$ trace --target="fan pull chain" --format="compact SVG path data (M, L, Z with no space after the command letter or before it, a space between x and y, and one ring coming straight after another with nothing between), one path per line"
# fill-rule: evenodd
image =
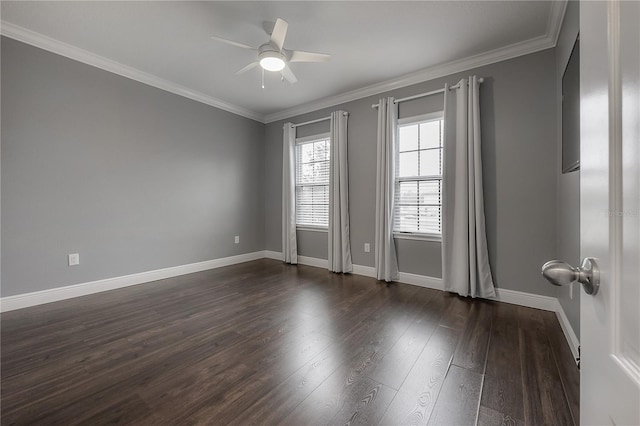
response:
M263 90L265 88L264 79L264 69L262 69L261 72L261 86Z

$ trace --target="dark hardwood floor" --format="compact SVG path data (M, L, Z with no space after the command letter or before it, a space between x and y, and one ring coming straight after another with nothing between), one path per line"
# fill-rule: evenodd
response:
M462 298L442 292L401 284L386 284L362 276L333 274L321 268L288 266L274 260L262 260L1 314L1 424L14 424L219 424L337 424L397 425L406 424L461 425L579 424L579 374L554 313L505 304Z

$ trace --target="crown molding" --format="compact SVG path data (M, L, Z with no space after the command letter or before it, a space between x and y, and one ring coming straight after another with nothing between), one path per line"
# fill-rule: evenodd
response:
M551 2L551 10L548 21L546 35L553 39L553 46L556 46L561 29L568 4L568 0L559 0Z
M304 104L265 116L265 123L268 123L311 112L404 87L490 64L503 61L553 47L552 40L545 36L536 38L466 58L430 67L393 79L315 101Z
M260 122L264 122L264 115L188 88L146 72L140 70L52 38L3 20L0 23L0 34L13 39L48 51L101 69L142 83L208 105Z
M567 0L552 1L551 10L546 31L544 35L462 59L449 62L426 68L392 79L340 94L328 97L274 113L265 115L265 124L345 103L404 87L476 68L482 66L507 60L555 47L560 31L567 5Z
M367 97L486 65L503 61L555 47L567 7L567 0L551 1L551 9L545 35L462 59L426 68L392 79L340 94L306 103L274 113L265 115L224 101L145 72L98 55L6 21L0 21L0 34L25 43L157 88L205 104L254 120L267 124L276 121L311 112Z

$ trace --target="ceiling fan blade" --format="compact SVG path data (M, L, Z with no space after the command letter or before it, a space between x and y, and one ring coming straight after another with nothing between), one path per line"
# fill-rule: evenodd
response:
M283 70L282 69L282 74L287 81L292 84L296 83L298 81L296 77L288 65L287 64Z
M278 17L274 26L273 31L271 35L271 41L274 45L278 47L279 50L282 50L288 27L288 23L282 19Z
M211 36L211 39L222 42L223 43L242 48L257 51L257 49L248 45L241 43L229 40L215 36Z
M331 55L326 54L316 53L301 51L290 51L290 57L289 62L326 62L331 59Z
M254 62L249 64L235 73L237 75L243 74L245 72L251 69L252 69L258 65L259 65L259 62Z

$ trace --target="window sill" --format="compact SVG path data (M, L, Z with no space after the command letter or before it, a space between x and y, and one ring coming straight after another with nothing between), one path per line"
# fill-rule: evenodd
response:
M303 231L322 232L328 232L328 227L324 227L306 226L296 226L296 230L299 231Z
M394 233L393 235L395 239L419 240L424 241L438 242L442 242L442 235L431 234L411 233Z

